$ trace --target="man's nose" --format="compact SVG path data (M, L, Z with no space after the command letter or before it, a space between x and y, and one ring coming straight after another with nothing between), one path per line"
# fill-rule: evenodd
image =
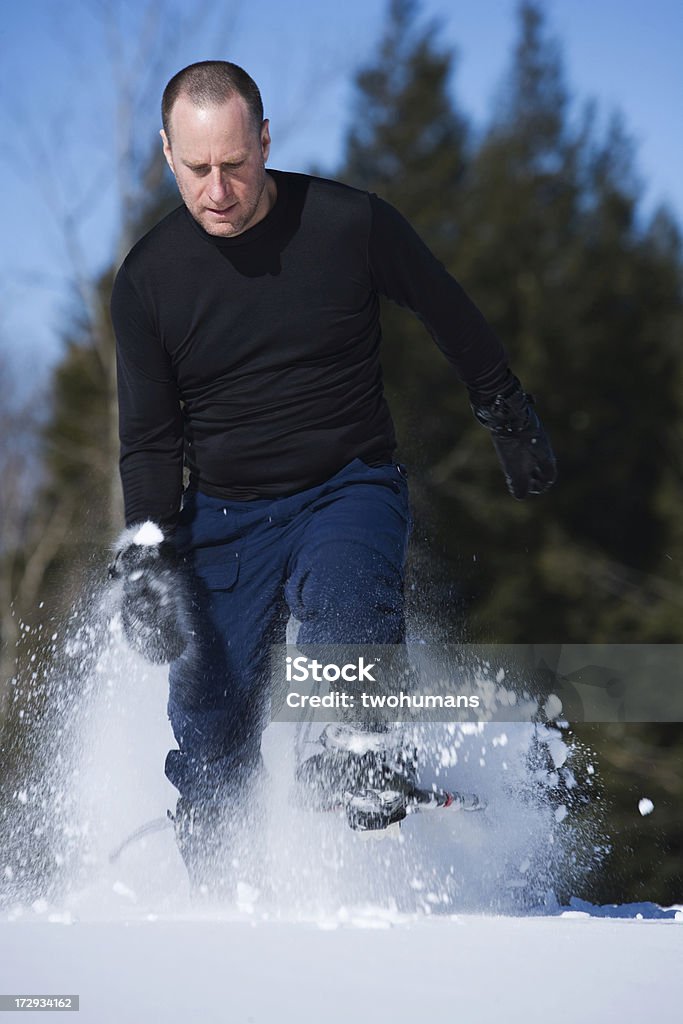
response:
M209 194L212 199L224 198L230 193L230 187L228 178L220 167L211 168L211 178L209 186Z

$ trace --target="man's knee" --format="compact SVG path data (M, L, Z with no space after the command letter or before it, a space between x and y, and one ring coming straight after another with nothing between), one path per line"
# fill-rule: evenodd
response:
M299 642L320 643L399 643L403 638L403 570L381 553L359 542L330 542L316 547L306 554L287 584L287 597L292 613L301 623Z

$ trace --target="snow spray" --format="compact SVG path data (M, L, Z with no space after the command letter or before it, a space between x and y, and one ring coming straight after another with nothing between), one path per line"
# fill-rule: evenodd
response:
M598 817L581 813L587 790L597 782L595 772L558 712L542 721L423 722L410 725L419 756L421 784L478 794L488 806L482 814L444 813L407 816L397 836L368 837L351 831L342 815L308 812L291 799L301 725L275 721L264 732L262 747L266 776L263 808L248 827L258 833L227 854L234 882L230 898L219 904L191 893L169 816L178 795L163 774L166 752L176 746L166 715L167 669L149 665L127 647L111 591L74 609L64 632L50 634L50 658L28 686L15 680L12 689L13 721L30 732L30 756L6 777L2 812L3 861L0 865L3 904L18 913L67 915L68 919L209 913L259 915L279 919L318 919L369 906L386 913L527 912L552 906L558 891L569 895L606 852ZM503 693L513 680L496 678L492 681ZM255 842L262 850L258 860L249 855Z

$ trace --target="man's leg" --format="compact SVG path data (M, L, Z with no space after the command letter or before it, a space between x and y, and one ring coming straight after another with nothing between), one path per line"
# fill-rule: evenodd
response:
M285 555L278 543L278 532L263 511L268 502L230 504L198 494L188 497L176 540L192 571L195 636L185 653L170 668L168 713L179 749L168 752L166 774L180 792L176 815L176 835L193 884L214 884L221 858L230 861L235 852L229 849L253 807L260 769L260 746L269 678L269 643L284 640L287 611L281 594Z
M398 466L368 467L357 460L333 479L303 516L286 589L288 605L301 623L296 645L393 645L390 654L383 651L383 681L395 686L407 673L404 610L404 569L409 530L408 496L404 470ZM415 772L413 753L403 749L404 739L388 728L383 712L350 711L347 725L328 725L321 736L321 748L299 766L297 775L313 807L337 806L342 798L350 824L355 828L385 828L404 813L387 813L387 806L378 796L378 813L366 818L372 793L394 788L398 774L407 783ZM353 692L353 684L346 683L343 689ZM357 709L361 694L354 694ZM362 816L355 804L363 808Z

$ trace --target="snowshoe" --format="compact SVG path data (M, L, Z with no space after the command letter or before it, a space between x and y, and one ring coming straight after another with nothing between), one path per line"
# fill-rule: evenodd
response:
M428 789L419 787L417 749L395 731L364 731L348 725L327 725L319 739L322 749L309 757L300 764L296 774L299 801L309 808L325 811L343 810L350 828L358 832L375 832L399 825L409 813L447 807L469 810L481 810L485 805L477 796L448 792L433 786Z

